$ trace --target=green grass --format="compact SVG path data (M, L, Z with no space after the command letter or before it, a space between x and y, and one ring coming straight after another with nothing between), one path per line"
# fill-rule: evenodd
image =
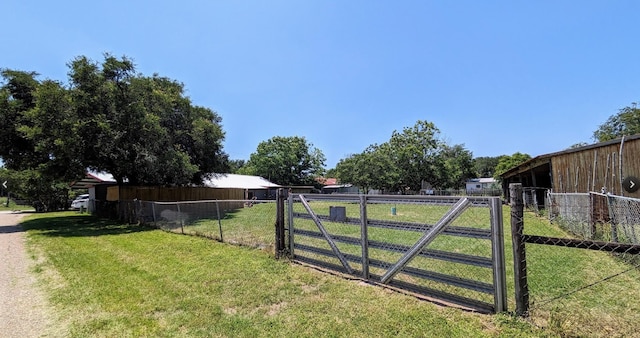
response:
M6 203L7 199L6 197L0 197L0 211L18 211L31 210L35 209L31 206L27 205L18 205L11 199L10 199L8 207Z
M68 335L74 337L173 337L177 336L210 337L282 337L395 336L406 337L423 336L478 337L547 336L546 332L536 329L522 320L505 315L487 316L439 306L405 295L318 271L283 260L279 261L259 250L226 244L199 237L178 235L135 225L124 225L67 212L33 215L22 224L28 230L29 246L39 262L35 270L47 289L61 321L66 323Z
M449 210L450 206L417 204L396 204L367 204L367 214L369 219L384 220L417 224L434 224ZM427 258L418 256L414 258L407 266L426 271L454 276L491 285L494 278L491 269ZM491 258L491 241L443 234L438 236L429 244L428 248L438 250ZM407 282L412 284L453 294L484 302L490 306L494 304L493 295L465 288L461 288L435 281L417 278L401 272L395 276L394 280ZM369 227L367 237L371 240L384 243L386 247L402 246L407 249L412 246L423 236L422 232L373 227ZM490 214L488 208L471 207L465 211L451 225L472 228L490 229ZM369 248L369 259L385 262L384 268L370 266L370 273L381 276L405 254L401 252ZM345 207L347 217L358 219L360 211L359 204L331 202L311 202L310 205L315 213L327 215L330 205ZM360 227L357 225L334 222L323 221L323 225L330 234L347 236L356 239L360 238ZM327 240L298 236L295 243L304 244L330 250ZM296 255L340 265L339 260L335 257L329 257L305 251L297 251ZM312 220L295 219L296 228L318 232L317 226ZM360 256L360 245L336 243L341 252ZM349 265L356 270L362 270L361 264L352 261ZM296 211L306 213L302 205L295 205ZM392 216L391 207L396 209L396 214Z
M640 330L640 305L637 301L640 290L640 269L634 267L636 263L628 264L634 257L614 256L605 252L540 245L526 245L528 278L531 302L531 319L535 324L569 336L636 336ZM552 225L545 219L525 213L525 233L556 237L569 237L566 233Z
M628 269L629 264L606 253L527 244L529 285L532 307L530 318L526 321L507 315L486 316L442 307L401 294L274 259L271 249L257 250L191 236L183 236L135 225L124 225L68 212L33 216L23 224L29 231L30 248L40 263L35 269L50 291L51 299L61 317L68 323L70 336L379 336L510 336L632 336L640 332L640 307L636 302L640 289L640 272L636 269L604 281L608 277ZM263 215L272 213L273 203L238 210L222 220L224 234L248 234L257 241L273 241L273 217ZM420 222L432 222L440 217L444 209L425 214L408 205L397 205L397 216L390 215L389 205L379 205L368 208L369 217ZM544 219L525 213L526 233L564 237L565 233ZM513 269L509 225L509 207L504 207L505 243L509 306L513 311ZM488 216L480 208L467 210L455 224L488 227ZM358 217L357 204L347 207L347 217ZM328 215L328 205L314 204L313 209ZM203 221L198 226L219 229L216 219L212 226ZM402 241L413 238L391 239Z
M527 249L530 298L532 306L530 321L556 334L598 336L613 334L631 335L640 330L640 308L634 302L640 292L640 276L637 269L613 278L609 277L629 269L630 265L608 253L529 244ZM232 243L242 243L255 246L255 241L271 243L266 250L272 252L273 234L273 203L235 210L222 220L223 233L228 233ZM449 208L442 206L428 207L409 204L371 204L367 206L368 217L375 219L424 223L435 223ZM416 257L409 265L437 272L441 272L484 282L491 282L490 270ZM428 247L485 256L490 256L488 242L448 236L441 236ZM525 233L558 237L570 237L566 232L546 220L531 213L525 213ZM510 208L503 207L509 309L515 309L513 279L512 249L510 243ZM421 233L370 228L369 233L371 239L401 244L411 245L420 237ZM457 219L454 224L488 229L489 225L488 208L470 208ZM359 218L359 204L340 202L325 202L311 201L311 208L318 214L329 215L329 206L345 206L347 217ZM424 285L491 303L493 296L462 289L458 289L439 283L419 281ZM356 226L323 221L324 226L333 234L340 234L358 238L361 230ZM380 250L370 249L370 257L393 262L398 260L401 254ZM300 237L295 240L329 249L325 240ZM360 246L337 243L343 253L360 254ZM317 227L312 221L296 219L296 227L317 231ZM197 226L218 231L218 221L201 220ZM327 260L324 256L298 252L313 258ZM414 282L410 277L400 274L395 277ZM300 204L296 204L296 212L306 212ZM372 269L372 273L383 274L384 270ZM337 258L329 258L330 263L339 264ZM391 215L391 206L396 207L396 215ZM353 269L361 269L360 265L352 262Z

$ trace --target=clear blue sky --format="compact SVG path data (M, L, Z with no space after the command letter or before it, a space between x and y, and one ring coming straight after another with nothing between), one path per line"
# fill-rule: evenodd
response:
M0 67L39 72L44 77L67 82L67 63L80 54L101 62L104 51L134 59L138 71L146 75L157 73L183 82L193 103L211 108L221 114L226 137L224 149L232 159L248 159L259 143L275 136L303 136L327 156L327 169L349 154L362 152L368 145L388 141L393 131L414 125L420 119L433 122L450 144L462 144L477 157L523 152L535 156L564 149L578 142L592 142L592 132L621 108L640 99L640 24L640 1L476 1L319 1L243 1L85 1L3 0L0 24Z

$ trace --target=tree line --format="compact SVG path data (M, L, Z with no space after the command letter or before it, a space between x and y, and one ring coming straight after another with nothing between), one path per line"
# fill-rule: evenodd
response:
M35 72L0 69L0 157L3 162L0 178L9 181L13 191L25 198L41 201L45 210L66 207L69 182L83 178L87 170L110 173L119 184L171 186L199 185L212 174L229 172L261 176L281 185L316 185L318 176L337 177L341 183L351 183L366 191L370 189L404 193L417 192L424 186L436 189L460 189L469 178L494 177L531 158L528 154L516 153L512 155L473 158L473 154L461 144L449 144L440 135L440 130L431 122L420 120L413 126L394 131L387 142L371 145L359 153L349 155L328 171L324 168L326 159L322 151L301 136L275 136L259 144L248 160L231 160L223 148L225 133L221 125L222 119L214 110L193 104L187 96L182 83L156 74L146 76L137 72L132 59L105 54L102 62L95 62L82 55L68 63L68 83L48 79L40 80ZM640 113L635 103L613 115L593 133L594 141L603 141L640 132Z
M3 82L0 93L0 154L13 188L27 198L38 199L45 209L55 209L66 203L65 185L84 176L87 170L110 173L120 184L174 186L178 185L199 184L212 173L227 171L228 156L223 150L224 133L219 115L210 109L194 105L184 93L184 84L159 75L145 76L136 72L133 62L125 57L119 58L106 54L100 64L81 55L68 64L68 84L48 79L39 81L37 73L5 69L0 72Z

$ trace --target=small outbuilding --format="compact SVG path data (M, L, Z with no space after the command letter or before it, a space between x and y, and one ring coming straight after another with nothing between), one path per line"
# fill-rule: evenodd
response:
M83 178L70 184L72 189L87 189L89 196L88 211L92 214L95 210L95 201L103 201L107 199L107 195L108 187L115 186L118 184L111 174L100 172L87 172Z
M492 195L498 189L498 195L500 194L500 190L497 182L495 178L475 178L467 180L465 183L466 187L466 195Z

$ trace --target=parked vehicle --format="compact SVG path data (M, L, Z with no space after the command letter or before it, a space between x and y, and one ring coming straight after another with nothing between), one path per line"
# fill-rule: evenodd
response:
M71 209L75 209L79 210L80 209L87 210L88 208L89 198L89 194L83 194L78 196L72 201L71 205Z

